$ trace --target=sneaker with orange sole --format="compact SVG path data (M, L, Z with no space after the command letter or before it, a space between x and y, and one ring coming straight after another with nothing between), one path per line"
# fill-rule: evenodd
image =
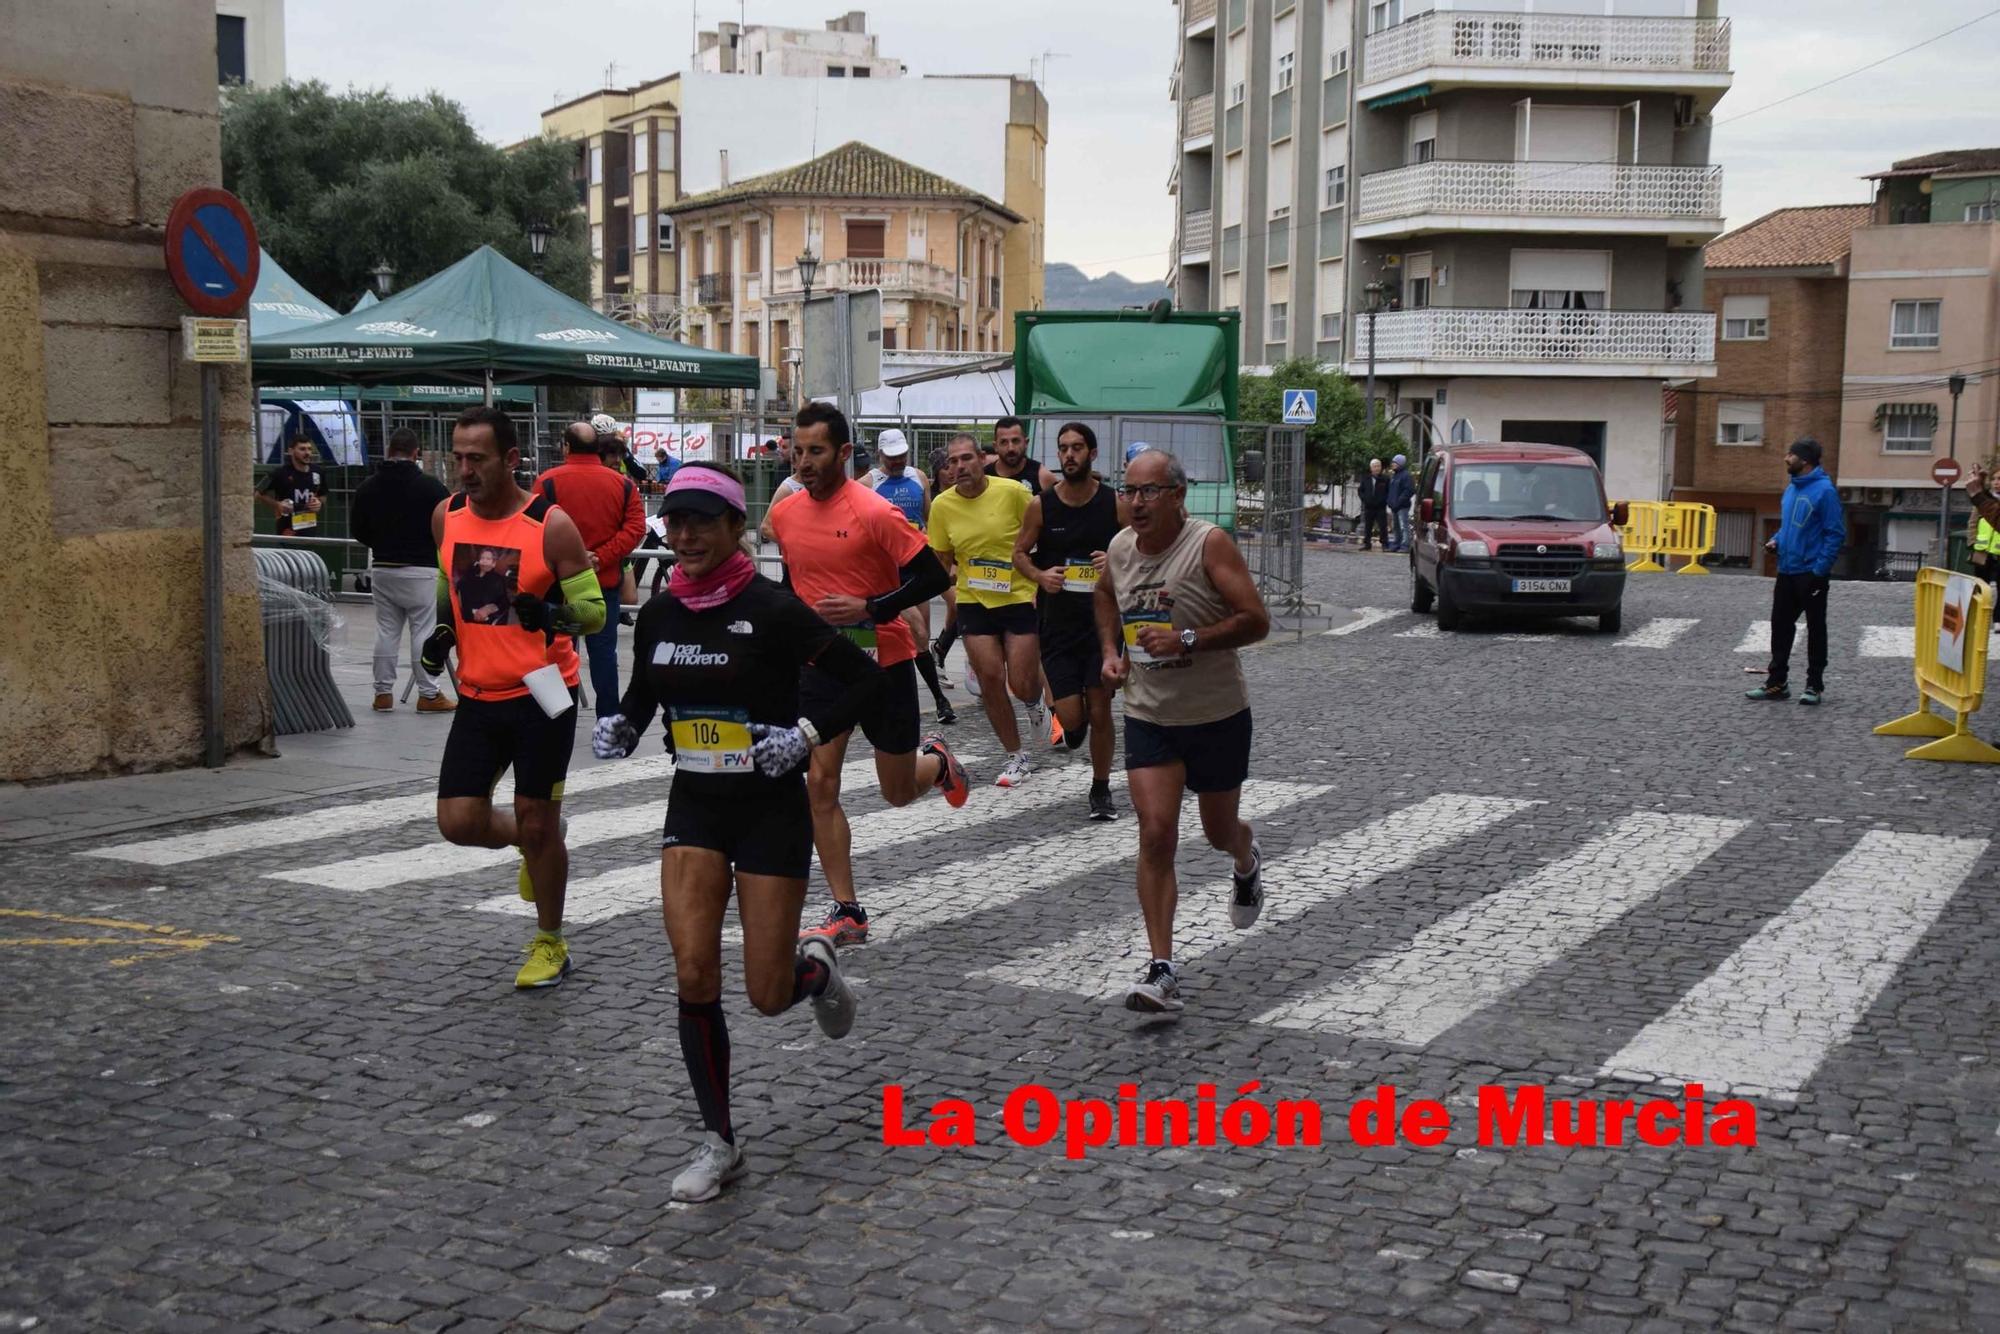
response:
M969 777L964 767L954 756L938 734L934 733L926 737L920 748L920 753L936 755L942 761L936 785L952 808L963 807L969 797Z
M1064 729L1058 717L1051 710L1050 715L1050 724L1049 747L1054 748L1061 747L1064 742Z

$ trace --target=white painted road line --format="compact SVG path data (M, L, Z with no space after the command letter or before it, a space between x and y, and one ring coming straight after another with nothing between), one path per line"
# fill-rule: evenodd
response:
M1616 647L1630 648L1661 649L1670 647L1700 623L1698 618L1661 618L1652 619L1633 632L1620 637L1616 642Z
M1031 778L1029 786L1013 791L976 787L966 807L954 809L930 793L904 808L882 809L850 818L852 849L863 904L873 916L882 897L868 881L869 869L860 858L915 837L929 840L954 829L1006 828L1009 821L1063 804L1077 802L1087 793L1090 772L1086 764L1055 773ZM647 861L571 882L565 902L565 925L591 924L657 906L660 894L656 831L649 838L655 854ZM480 912L531 915L534 909L514 892L495 896L468 906ZM724 931L730 939L739 938L733 917ZM575 845L578 822L573 822L571 843Z
M1227 911L1231 880L1227 874L1199 883L1182 880L1175 958L1183 964L1297 917L1413 865L1439 849L1484 830L1538 802L1444 793L1270 861L1264 869L1265 907L1256 925L1245 931L1229 925ZM1007 983L1103 998L1122 993L1130 981L1129 971L1148 955L1142 914L1133 913L982 970L974 974Z
M1435 621L1427 621L1411 629L1397 633L1395 637L1402 638L1433 639L1442 637L1442 632Z
M1759 620L1750 622L1744 636L1734 649L1736 653L1768 653L1771 641L1771 622L1767 620Z
M1915 626L1892 626L1870 625L1863 628L1859 653L1863 658L1897 658L1910 659L1915 657Z
M1834 1046L1847 1037L1971 872L1988 841L1871 830L1819 880L1608 1061L1599 1073L1633 1080L1690 1083L1789 1100L1796 1097Z
M1378 624L1406 614L1401 610L1393 608L1371 607L1355 608L1358 619L1351 623L1321 632L1323 636L1332 637L1344 636L1356 633Z
M85 851L76 855L164 866L234 854L270 846L330 839L360 833L378 832L392 826L435 817L436 796L428 791L411 795L333 806L303 816L296 814L244 822L217 829ZM673 768L670 758L663 753L585 768L570 775L565 788L566 799L583 793L671 776ZM496 801L512 800L512 774L503 777L495 793Z
M1256 1021L1284 1027L1343 1033L1421 1046L1535 977L1539 972L1694 869L1745 828L1749 822L1707 816L1643 812L1627 816L1565 858L1432 923L1401 948L1364 962L1333 986L1273 1008Z

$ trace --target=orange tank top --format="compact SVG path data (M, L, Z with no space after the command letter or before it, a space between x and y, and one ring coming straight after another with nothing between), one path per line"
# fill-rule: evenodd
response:
M537 495L524 509L502 520L484 519L473 512L462 493L450 497L438 557L451 587L451 604L460 660L459 683L461 694L476 700L505 700L530 694L522 678L545 665L556 664L570 688L579 683L579 661L570 637L527 630L519 624L512 601L520 591L546 598L557 581L544 553L545 520L552 507L549 501Z

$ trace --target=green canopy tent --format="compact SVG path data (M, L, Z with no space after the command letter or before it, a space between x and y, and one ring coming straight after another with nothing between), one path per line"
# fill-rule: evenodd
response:
M260 384L279 386L337 381L368 385L405 384L413 380L480 385L560 383L680 388L701 387L756 389L761 381L756 358L688 346L625 326L556 291L484 245L460 262L373 306L296 332L253 341L254 375Z
M248 312L253 340L310 329L339 318L339 314L311 293L276 262L270 254L261 249L258 279L251 297Z
M379 299L373 290L366 290L349 311L352 314L365 310L379 303Z

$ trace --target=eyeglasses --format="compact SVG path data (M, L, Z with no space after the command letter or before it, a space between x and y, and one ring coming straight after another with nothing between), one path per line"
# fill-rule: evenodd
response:
M1140 485L1124 484L1117 487L1117 495L1124 498L1136 498L1151 504L1162 496L1179 490L1179 486L1160 484L1146 484Z

